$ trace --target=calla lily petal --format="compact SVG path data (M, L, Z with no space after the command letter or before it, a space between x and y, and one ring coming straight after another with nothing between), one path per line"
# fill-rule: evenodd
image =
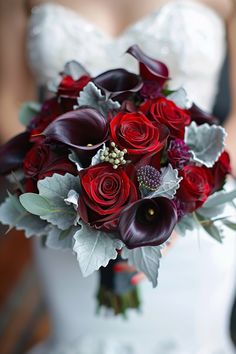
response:
M141 77L124 69L115 69L113 70L109 70L98 76L93 79L94 84L101 89L102 89L105 94L107 99L110 98L114 98L119 99L118 96L122 95L122 99L124 99L124 94L128 94L136 92L140 90L143 84Z
M193 104L191 108L187 111L190 115L191 116L191 120L194 121L199 125L206 123L211 124L209 125L215 124L219 124L219 123L218 119L209 113L206 112L201 109L195 104Z
M7 174L21 167L26 154L30 149L32 145L29 141L29 136L30 136L29 132L23 132L13 138L5 144L0 147L1 164L0 165L0 174L3 175Z
M47 127L42 134L47 138L51 139L54 141L60 142L70 147L88 151L95 150L103 144L108 138L108 125L106 120L99 112L92 108L82 108L77 110L68 112L60 116Z
M132 45L127 51L127 53L131 54L139 63L140 67L140 74L144 81L145 80L154 81L158 81L159 85L162 87L164 84L169 78L169 72L167 66L163 63L146 55L140 48L138 45Z
M145 246L157 246L167 241L171 234L178 220L177 212L175 204L169 199L164 197L151 198L153 199L146 198L133 203L123 210L119 219L119 226L120 238L129 249Z

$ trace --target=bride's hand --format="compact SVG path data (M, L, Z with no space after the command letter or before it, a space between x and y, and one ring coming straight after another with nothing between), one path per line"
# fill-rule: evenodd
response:
M136 272L136 271L135 267L131 266L125 261L122 261L115 264L114 269L115 272L124 272L131 273ZM164 256L168 253L169 249L173 246L179 237L175 231L174 231L169 239L166 243L161 252L162 254L162 256ZM136 285L138 284L146 278L145 274L141 272L137 272L131 279L131 283L132 285Z

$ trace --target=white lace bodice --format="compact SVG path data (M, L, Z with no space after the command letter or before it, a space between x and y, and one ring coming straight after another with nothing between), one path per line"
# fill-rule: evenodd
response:
M29 63L39 84L45 84L56 77L68 60L76 60L86 67L91 74L95 75L114 67L123 67L131 71L138 71L134 59L124 53L129 46L136 43L149 55L165 62L169 67L172 80L171 87L184 86L193 100L203 108L210 110L216 95L218 76L225 53L225 31L223 21L215 11L205 5L193 0L173 0L165 5L126 28L120 36L113 38L74 11L55 3L45 3L33 8L29 26L28 51Z

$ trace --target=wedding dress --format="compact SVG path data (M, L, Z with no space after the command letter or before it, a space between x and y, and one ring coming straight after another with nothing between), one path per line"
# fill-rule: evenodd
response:
M235 353L229 337L229 322L232 303L235 292L236 270L236 236L228 232L222 245L203 233L199 235L193 233L179 239L162 260L159 275L159 286L154 290L147 280L140 285L141 296L143 304L141 314L131 310L128 321L118 317L96 315L96 303L95 296L98 279L98 274L94 274L86 279L82 278L76 259L70 252L40 248L39 242L35 242L35 253L45 293L52 319L53 327L51 338L48 342L33 350L31 354L228 354ZM129 46L136 43L149 55L166 63L170 67L171 87L185 87L191 99L204 109L211 111L217 91L218 76L225 54L225 25L219 15L207 6L192 0L178 0L172 1L130 26L119 37L113 38L72 10L54 3L41 4L33 9L29 24L28 49L29 63L39 85L44 85L57 76L66 62L73 59L78 61L88 69L93 76L105 70L117 67L123 67L136 73L138 69L135 62L129 55L123 54Z

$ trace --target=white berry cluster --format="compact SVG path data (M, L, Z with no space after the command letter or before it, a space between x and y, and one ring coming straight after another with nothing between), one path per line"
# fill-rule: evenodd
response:
M114 142L111 142L111 146L110 147L106 147L105 149L101 151L100 158L101 161L108 162L112 164L114 169L116 169L121 165L127 164L125 163L127 162L124 157L124 156L127 152L127 150L126 149L120 150L119 149Z

